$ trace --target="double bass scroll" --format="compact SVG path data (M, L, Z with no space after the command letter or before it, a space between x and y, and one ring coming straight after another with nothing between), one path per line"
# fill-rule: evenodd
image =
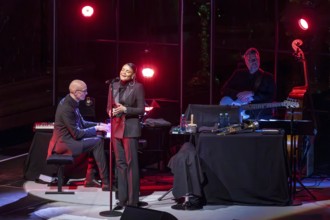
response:
M307 66L305 56L303 51L300 47L303 43L303 41L299 39L295 39L292 43L291 45L294 51L293 55L297 58L297 60L302 62L303 63L304 79L304 85L302 86L293 87L289 95L290 98L298 99L302 100L307 90L309 85L308 78Z
M291 111L287 111L285 119L292 119L292 116L294 120L300 120L303 118L302 111L302 107L304 106L303 101L305 95L309 85L308 78L307 66L305 56L303 51L300 47L302 46L303 42L303 41L299 39L295 39L292 43L291 45L293 49L294 53L293 54L297 59L298 61L302 62L303 66L304 76L304 84L303 86L299 86L293 87L290 93L289 92L289 97L292 98L296 99L299 103L300 109L296 109L296 111L292 112Z

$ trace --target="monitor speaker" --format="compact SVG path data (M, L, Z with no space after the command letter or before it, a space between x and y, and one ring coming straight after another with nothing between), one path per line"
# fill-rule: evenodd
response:
M150 209L136 207L130 206L126 206L124 211L120 219L121 220L134 220L138 219L149 220L178 220L176 217L169 213L161 211L158 211Z

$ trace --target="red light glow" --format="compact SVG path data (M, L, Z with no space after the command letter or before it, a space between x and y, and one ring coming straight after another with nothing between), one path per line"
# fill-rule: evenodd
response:
M303 30L307 30L309 27L308 23L305 19L301 18L302 19L299 19L298 23L300 28Z
M81 11L83 15L83 16L87 17L91 17L93 15L94 11L93 7L89 6L84 6Z
M154 73L154 70L151 68L143 68L142 73L143 77L148 78L149 78L153 77Z

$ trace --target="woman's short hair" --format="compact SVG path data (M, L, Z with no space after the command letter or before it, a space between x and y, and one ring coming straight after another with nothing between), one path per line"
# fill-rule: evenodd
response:
M133 73L136 73L137 72L137 68L135 64L133 63L126 63L126 65L130 66L130 67L133 71Z

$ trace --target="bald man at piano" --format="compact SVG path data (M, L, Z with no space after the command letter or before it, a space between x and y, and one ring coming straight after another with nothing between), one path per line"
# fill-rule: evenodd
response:
M110 191L108 166L104 150L103 139L97 135L97 131L106 132L109 130L109 125L102 123L98 123L84 120L79 111L79 102L85 99L88 93L86 83L80 80L73 80L69 86L69 92L59 103L56 110L53 134L48 147L48 157L52 154L63 154L77 156L83 153L87 152L89 153L88 166L86 174L86 178L84 183L85 187L97 187L101 185L95 178L96 169L94 168L96 163L102 183L102 190L105 191Z
M243 106L248 104L265 103L270 103L274 101L276 88L274 79L272 74L264 71L260 67L260 56L258 50L255 48L249 48L243 55L246 67L237 69L234 72L224 85L221 90L221 99L219 104L224 106L229 105ZM263 108L252 110L242 111L243 119L270 119L272 116L272 109L268 108Z

